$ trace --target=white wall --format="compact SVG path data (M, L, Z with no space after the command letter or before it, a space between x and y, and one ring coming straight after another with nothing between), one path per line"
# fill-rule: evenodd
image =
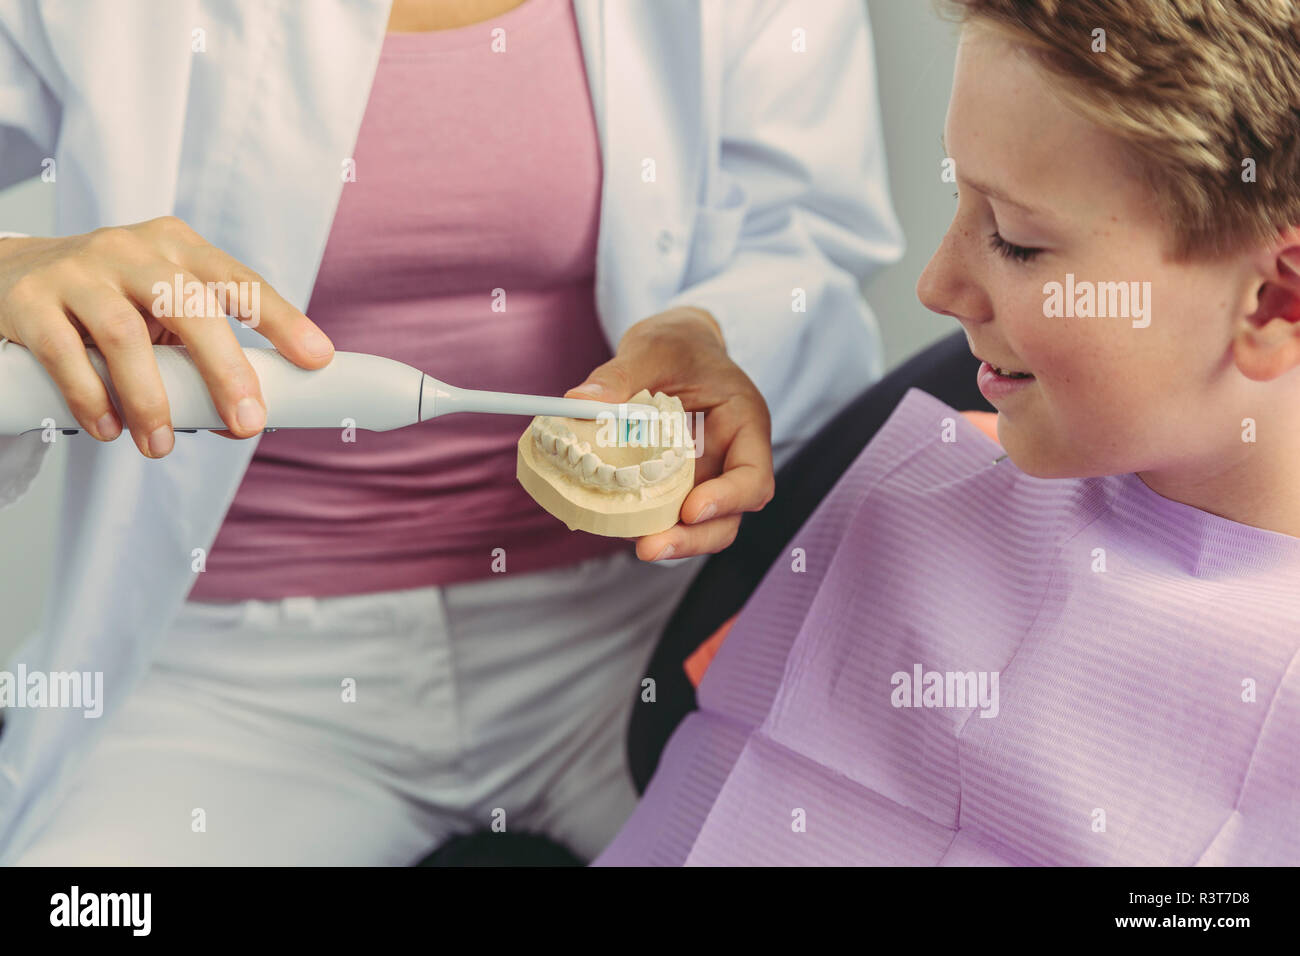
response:
M939 181L940 137L950 88L956 29L940 20L926 0L866 0L873 24L886 147L893 199L908 241L905 259L874 281L866 292L884 331L887 363L891 367L926 344L958 328L954 321L928 313L915 299L916 280L954 213L953 186ZM36 625L40 610L50 594L52 550L57 502L61 494L66 441L56 448L30 495L0 514L0 664L7 659L17 638ZM33 181L0 193L0 229L40 235L53 233L53 186ZM63 595L61 599L76 600L76 595Z
M958 28L949 21L941 20L928 0L867 0L874 34L879 87L892 198L907 240L906 257L867 287L866 294L880 322L885 341L887 366L892 367L930 342L960 329L955 320L926 311L915 298L915 285L955 213L954 185L940 181L941 137L953 73Z

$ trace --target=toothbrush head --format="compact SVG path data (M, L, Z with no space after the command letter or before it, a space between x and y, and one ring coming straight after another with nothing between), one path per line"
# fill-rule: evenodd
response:
M660 412L655 406L633 403L622 403L617 408L618 433L622 441L628 444L646 445L657 431L654 427Z

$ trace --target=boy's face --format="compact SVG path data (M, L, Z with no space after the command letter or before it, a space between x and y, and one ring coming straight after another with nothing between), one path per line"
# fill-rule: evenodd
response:
M1250 403L1250 383L1233 365L1234 320L1251 312L1259 283L1250 256L1181 265L1166 258L1168 232L1150 195L1117 140L1063 106L1040 69L991 29L975 20L963 29L944 138L961 193L955 218L917 286L925 306L959 319L974 355L1004 369L1032 373L1030 380L995 379L985 392L998 410L998 437L1017 468L1040 477L1088 476L1152 470L1200 471L1203 466L1222 468L1245 454L1240 422ZM1094 290L1092 317L1076 314L1089 284ZM1116 285L1123 282L1130 293L1127 311ZM996 237L1031 254L998 247ZM1049 283L1059 283L1060 295L1052 297Z

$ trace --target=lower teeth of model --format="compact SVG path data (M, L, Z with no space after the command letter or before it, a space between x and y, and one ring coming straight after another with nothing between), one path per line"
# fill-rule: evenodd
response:
M588 441L578 441L569 427L549 416L537 418L531 427L534 442L558 465L583 483L617 491L632 491L667 480L681 468L686 457L692 457L693 446L680 400L670 399L661 393L651 396L647 394L644 401L657 407L660 415L656 437L658 456L620 468L604 462ZM639 392L632 401L643 402Z

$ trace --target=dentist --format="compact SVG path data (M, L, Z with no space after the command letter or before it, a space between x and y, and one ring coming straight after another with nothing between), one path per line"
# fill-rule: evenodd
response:
M0 238L0 336L34 351L89 434L72 437L56 554L58 590L15 658L29 671L103 673L104 717L87 721L78 710L10 709L0 740L0 864L409 864L454 834L485 828L544 832L589 860L605 845L636 803L622 748L630 697L656 637L695 569L642 563L721 550L771 494L773 469L883 369L878 331L857 287L901 254L901 236L888 200L865 11L861 0L457 0L328 0L308 5L206 0L123 2L0 0L0 187L45 172L55 195L58 237ZM513 479L518 420L469 415L390 433L265 433L261 392L237 348L270 343L304 369L327 365L334 348L388 355L461 386L624 400L642 387L670 392L707 416L696 485L675 528L635 544L570 533L533 504ZM174 438L150 343L181 342L193 353L229 431ZM263 309L256 330L224 317L156 315L151 288L179 277L258 284ZM0 440L0 508L22 496L50 447L35 434ZM119 421L85 357L86 343L103 349L125 415Z

